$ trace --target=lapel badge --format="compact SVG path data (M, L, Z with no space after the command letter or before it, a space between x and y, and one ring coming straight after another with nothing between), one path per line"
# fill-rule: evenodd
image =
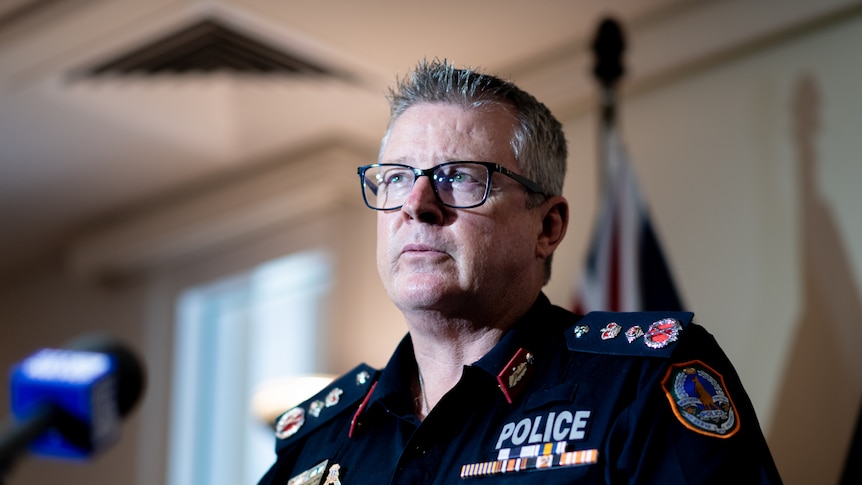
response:
M636 325L628 329L625 333L628 343L632 343L635 340L643 336L644 333L641 327Z
M295 407L281 415L276 424L276 437L279 439L286 439L298 432L305 422L305 410L299 407Z
M319 417L320 413L324 406L324 401L316 400L309 404L309 414L315 417Z
M522 347L515 354L509 362L497 376L498 386L503 393L508 403L512 404L514 400L520 393L531 376L534 369L534 355Z
M621 326L615 322L610 322L605 327L601 329L601 336L602 340L607 340L612 339L617 337L621 331Z
M325 399L325 407L331 407L337 405L340 400L341 395L343 394L343 390L337 387L331 390L327 395Z
M576 338L581 338L585 335L590 331L590 329L588 325L578 325L574 327L573 332Z
M673 318L666 318L652 323L647 331L644 335L644 339L647 346L653 349L659 349L664 347L677 340L682 327L679 321Z
M342 485L339 478L340 464L335 463L329 468L328 473L323 485Z
M356 375L356 384L359 385L364 385L368 380L371 377L369 372L363 370Z

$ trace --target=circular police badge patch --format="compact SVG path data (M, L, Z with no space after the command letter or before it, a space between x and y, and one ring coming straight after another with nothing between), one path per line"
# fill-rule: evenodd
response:
M692 361L681 364L675 364L670 367L662 383L664 389L674 413L682 424L694 431L705 435L723 438L730 437L739 430L739 422L732 400L727 392L722 376L701 361Z

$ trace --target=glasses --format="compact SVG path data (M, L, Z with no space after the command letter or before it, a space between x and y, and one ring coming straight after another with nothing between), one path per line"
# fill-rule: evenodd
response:
M491 180L493 172L498 172L519 182L532 192L545 193L538 184L495 163L467 161L454 161L440 164L428 169L419 169L407 165L386 163L361 166L357 171L361 182L364 200L368 207L375 210L395 210L401 208L409 196L416 181L421 176L428 176L432 183L433 190L439 202L447 207L461 209L478 207L486 201L491 191Z

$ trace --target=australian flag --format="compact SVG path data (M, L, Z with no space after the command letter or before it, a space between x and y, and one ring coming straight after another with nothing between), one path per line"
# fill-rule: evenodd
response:
M651 224L647 208L639 188L636 175L631 165L617 130L610 126L605 133L603 186L597 220L579 287L575 296L574 312L583 314L593 311L678 311L683 310L681 301L662 250Z

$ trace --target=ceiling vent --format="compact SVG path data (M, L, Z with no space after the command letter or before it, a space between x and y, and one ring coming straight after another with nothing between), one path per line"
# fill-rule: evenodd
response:
M85 70L85 76L124 75L165 75L204 74L216 72L231 72L247 74L334 75L329 69L293 55L211 19L197 22L150 43Z

